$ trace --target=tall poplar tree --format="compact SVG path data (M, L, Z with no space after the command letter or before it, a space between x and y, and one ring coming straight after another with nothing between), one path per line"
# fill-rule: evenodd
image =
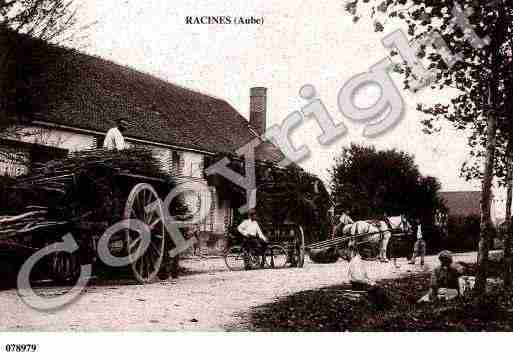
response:
M471 145L483 148L482 155L484 159L482 173L481 228L478 259L478 273L476 281L476 293L483 293L486 285L487 265L492 232L491 211L491 188L494 175L497 142L502 130L500 114L501 107L508 101L505 80L511 77L512 68L511 57L513 36L512 32L513 4L510 0L485 1L481 0L355 0L346 2L346 9L353 17L353 21L357 21L363 16L368 16L373 19L375 31L382 32L397 20L406 26L410 41L415 42L439 36L453 55L459 54L459 59L448 62L439 40L436 46L419 45L418 56L433 75L428 87L448 94L447 89L455 89L456 93L448 103L442 102L432 105L418 105L418 109L429 115L423 122L428 131L436 130L438 121L448 121L461 130L469 129L472 133L469 139ZM405 76L405 88L411 88L411 82L419 80L416 71L410 67L406 67L404 72Z

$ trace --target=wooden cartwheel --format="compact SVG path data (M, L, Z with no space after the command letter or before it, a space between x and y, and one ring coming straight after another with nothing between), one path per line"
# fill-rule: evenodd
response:
M125 204L124 215L124 219L136 219L141 221L148 226L150 233L150 243L146 246L143 242L140 233L130 228L126 230L125 237L131 269L134 275L135 279L142 283L150 283L155 279L161 267L164 256L166 231L164 221L164 212L162 203L159 198L157 193L153 187L146 183L138 183L131 191Z

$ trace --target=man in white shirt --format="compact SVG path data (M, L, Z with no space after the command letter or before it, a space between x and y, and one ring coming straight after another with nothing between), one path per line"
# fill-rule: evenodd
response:
M265 251L268 244L268 240L262 231L256 219L257 219L256 210L254 209L250 209L248 215L248 219L244 220L237 228L238 232L244 236L245 240L242 246L250 246L254 248L258 248L261 252L262 257L261 266L263 267L265 263Z
M122 150L128 147L127 146L125 140L122 133L128 127L128 123L124 118L119 118L116 122L116 126L108 130L105 138L103 144L103 148L110 150Z

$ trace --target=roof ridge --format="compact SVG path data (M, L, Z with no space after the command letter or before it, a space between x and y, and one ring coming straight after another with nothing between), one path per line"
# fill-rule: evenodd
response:
M23 38L23 40L36 42L40 45L60 50L80 56L85 56L102 62L108 65L113 65L122 69L137 73L141 75L150 77L156 80L164 83L192 93L197 95L201 95L209 99L226 102L226 100L212 94L196 89L191 88L182 84L178 84L167 79L162 78L148 71L147 71L133 67L127 64L122 64L114 60L103 57L100 55L88 52L87 49L79 49L63 44L59 44L45 41L41 39L22 33L17 33L11 29L12 34ZM233 106L231 108L238 112Z
M219 101L226 102L225 100L219 97L209 93L199 90L191 88L182 84L178 84L167 79L162 78L155 74L144 70L133 67L131 65L118 63L114 60L105 58L97 54L93 54L86 51L82 51L74 48L70 48L58 46L65 50L71 51L83 56L86 56L98 60L107 64L113 65L122 69L126 70L145 76L150 77L160 82L162 82L168 85L172 85L178 88L192 93L196 95L201 95L207 98Z
M27 81L30 80L31 86L27 94L27 102L32 110L31 115L39 112L44 114L43 121L55 124L95 131L105 132L112 123L114 118L121 116L136 120L128 130L126 136L146 141L159 142L172 146L211 152L233 152L259 136L250 125L248 119L235 109L230 102L224 99L174 83L155 74L104 58L85 49L78 49L69 45L53 44L27 36L22 36L26 41L18 40L22 45L18 48L20 57L16 64L20 68L26 65L35 70L27 72ZM256 150L257 158L278 163L284 156L279 148L271 143L272 146L263 145ZM37 49L37 56L33 55Z

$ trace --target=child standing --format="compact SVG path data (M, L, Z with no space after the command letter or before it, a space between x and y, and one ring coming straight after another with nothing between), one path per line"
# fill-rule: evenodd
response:
M420 222L417 218L416 222L417 226L416 231L416 240L414 246L414 248L411 260L410 260L409 264L415 264L416 257L421 257L421 261L420 263L422 267L424 264L424 259L426 251L426 243L424 239L423 238L422 227Z

